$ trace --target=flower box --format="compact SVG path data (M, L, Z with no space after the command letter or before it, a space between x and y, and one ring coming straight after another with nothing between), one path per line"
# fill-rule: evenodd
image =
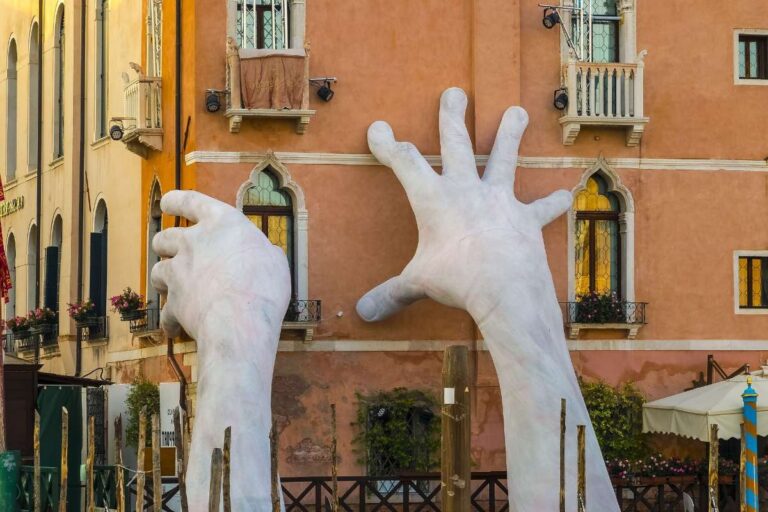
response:
M140 320L146 318L147 313L143 308L138 310L133 310L129 311L121 312L120 317L121 321L133 321Z

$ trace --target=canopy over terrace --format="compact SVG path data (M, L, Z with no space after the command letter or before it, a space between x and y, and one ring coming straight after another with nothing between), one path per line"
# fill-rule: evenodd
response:
M718 437L722 439L741 438L741 430L743 401L741 396L747 385L747 375L740 375L730 379L691 390L644 404L643 409L643 432L668 433L696 439L705 442L709 440L710 427L714 424L718 425ZM752 386L759 395L757 403L757 435L762 436L768 435L768 376L763 372L757 372L752 377Z

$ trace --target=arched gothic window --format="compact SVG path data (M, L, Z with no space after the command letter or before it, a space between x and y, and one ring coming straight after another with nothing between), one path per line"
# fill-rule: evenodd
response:
M294 282L294 248L295 244L294 239L293 207L290 195L286 191L279 188L279 182L276 176L267 168L258 173L253 183L245 191L243 195L243 212L265 235L273 244L278 246L286 253L291 271L292 283Z
M7 61L7 83L6 136L6 169L8 181L15 179L17 167L17 138L18 140L17 128L18 94L17 81L17 59L18 61L16 41L12 39L8 48Z
M64 155L64 86L65 44L65 30L64 5L61 5L57 11L55 27L54 48L54 113L53 134L54 158L58 158Z

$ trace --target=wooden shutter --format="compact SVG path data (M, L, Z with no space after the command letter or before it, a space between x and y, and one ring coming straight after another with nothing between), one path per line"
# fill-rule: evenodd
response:
M54 311L58 311L59 283L59 247L55 246L50 246L45 248L45 274L44 297L44 307L49 308Z
M90 263L89 286L89 298L93 301L97 315L102 316L106 313L106 294L103 293L104 287L102 283L102 277L106 271L102 268L104 261L104 235L101 233L91 233L90 238Z

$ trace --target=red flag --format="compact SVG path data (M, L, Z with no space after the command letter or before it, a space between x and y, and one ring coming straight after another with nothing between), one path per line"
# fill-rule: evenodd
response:
M9 292L12 286L7 258L3 242L2 227L0 224L0 295L5 303L9 302ZM1 177L0 180L0 201L4 201L4 192Z

